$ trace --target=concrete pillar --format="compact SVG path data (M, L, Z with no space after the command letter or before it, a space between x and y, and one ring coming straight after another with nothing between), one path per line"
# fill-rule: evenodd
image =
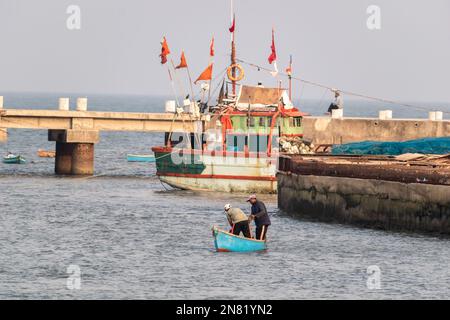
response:
M87 111L87 98L77 98L76 110L79 111Z
M55 173L61 175L70 175L72 171L72 156L73 152L74 144L61 142L56 142L56 146L55 167Z
M48 135L48 140L56 142L55 174L72 175L94 175L94 144L99 141L99 132L94 130L71 130L49 130Z
M94 175L94 144L84 143L75 143L74 146L72 156L72 166L71 175Z
M59 98L59 110L68 111L69 109L70 103L70 99L68 98Z
M94 171L94 144L86 143L72 143L56 142L55 172L56 174L63 175L93 175Z

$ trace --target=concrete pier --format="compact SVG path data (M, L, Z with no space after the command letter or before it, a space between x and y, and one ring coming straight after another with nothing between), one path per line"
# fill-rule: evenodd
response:
M450 121L446 120L437 121L426 119L389 119L393 115L384 110L382 114L383 119L369 118L342 118L320 117L303 117L304 134L305 138L312 140L316 145L321 144L339 144L371 140L372 141L404 141L430 137L439 137L450 136Z
M430 162L428 170L423 163L382 164L387 160L381 160L378 164L366 159L356 159L353 164L354 172L347 171L347 167L342 170L339 166L348 166L348 163L322 161L317 157L316 159L286 158L280 162L280 170L277 175L278 187L278 200L279 208L286 212L295 216L305 217L324 222L336 222L386 230L394 230L445 234L450 235L450 161L446 164ZM425 177L433 176L433 172L436 177L432 182ZM406 182L402 181L405 172ZM384 167L381 171L377 166ZM335 166L329 170L329 166Z

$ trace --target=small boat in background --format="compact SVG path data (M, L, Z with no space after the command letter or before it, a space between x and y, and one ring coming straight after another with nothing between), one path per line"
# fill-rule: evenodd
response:
M155 156L153 155L140 155L128 154L127 157L127 161L130 162L155 162Z
M26 159L19 155L16 155L18 156L11 154L6 155L8 156L3 157L3 163L8 164L22 164L26 163Z
M56 154L56 151L48 151L40 149L39 149L37 153L38 156L42 158L55 158Z
M228 232L221 230L217 227L213 227L212 231L213 231L214 242L217 252L250 252L263 251L267 249L267 245L265 240L259 240L251 239L234 235Z

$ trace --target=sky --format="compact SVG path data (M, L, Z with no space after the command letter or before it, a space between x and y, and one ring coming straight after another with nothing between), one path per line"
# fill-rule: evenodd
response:
M230 0L126 0L0 0L0 92L57 92L80 93L164 95L172 93L166 65L161 66L159 59L161 37L166 36L172 53L171 57L176 65L179 61L181 50L185 50L192 77L196 77L209 63L209 47L211 36L215 36L215 77L229 64L230 20ZM387 99L406 101L450 102L450 0L276 0L235 0L237 53L239 58L270 68L267 59L270 53L271 31L274 26L279 69L284 70L292 53L294 65L294 75L332 87ZM243 83L254 84L261 80L266 86L277 86L277 80L269 74L244 65L246 76ZM323 89L294 82L294 97L319 98L326 93ZM81 11L81 25L79 30L68 30L66 9L71 5L78 5ZM366 26L369 15L366 11L371 4L380 7L380 30L371 30ZM187 87L185 70L180 71L177 79ZM286 87L286 78L280 78Z

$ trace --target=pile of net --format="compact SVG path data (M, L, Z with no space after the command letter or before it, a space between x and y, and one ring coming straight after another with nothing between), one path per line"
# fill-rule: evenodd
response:
M332 149L332 154L337 155L399 155L408 153L431 154L450 154L450 137L444 137L442 138L429 138L400 142L380 142L368 141L338 145L334 145Z
M315 147L313 143L300 137L281 137L280 140L280 147L282 152L290 154L314 154L314 151Z

